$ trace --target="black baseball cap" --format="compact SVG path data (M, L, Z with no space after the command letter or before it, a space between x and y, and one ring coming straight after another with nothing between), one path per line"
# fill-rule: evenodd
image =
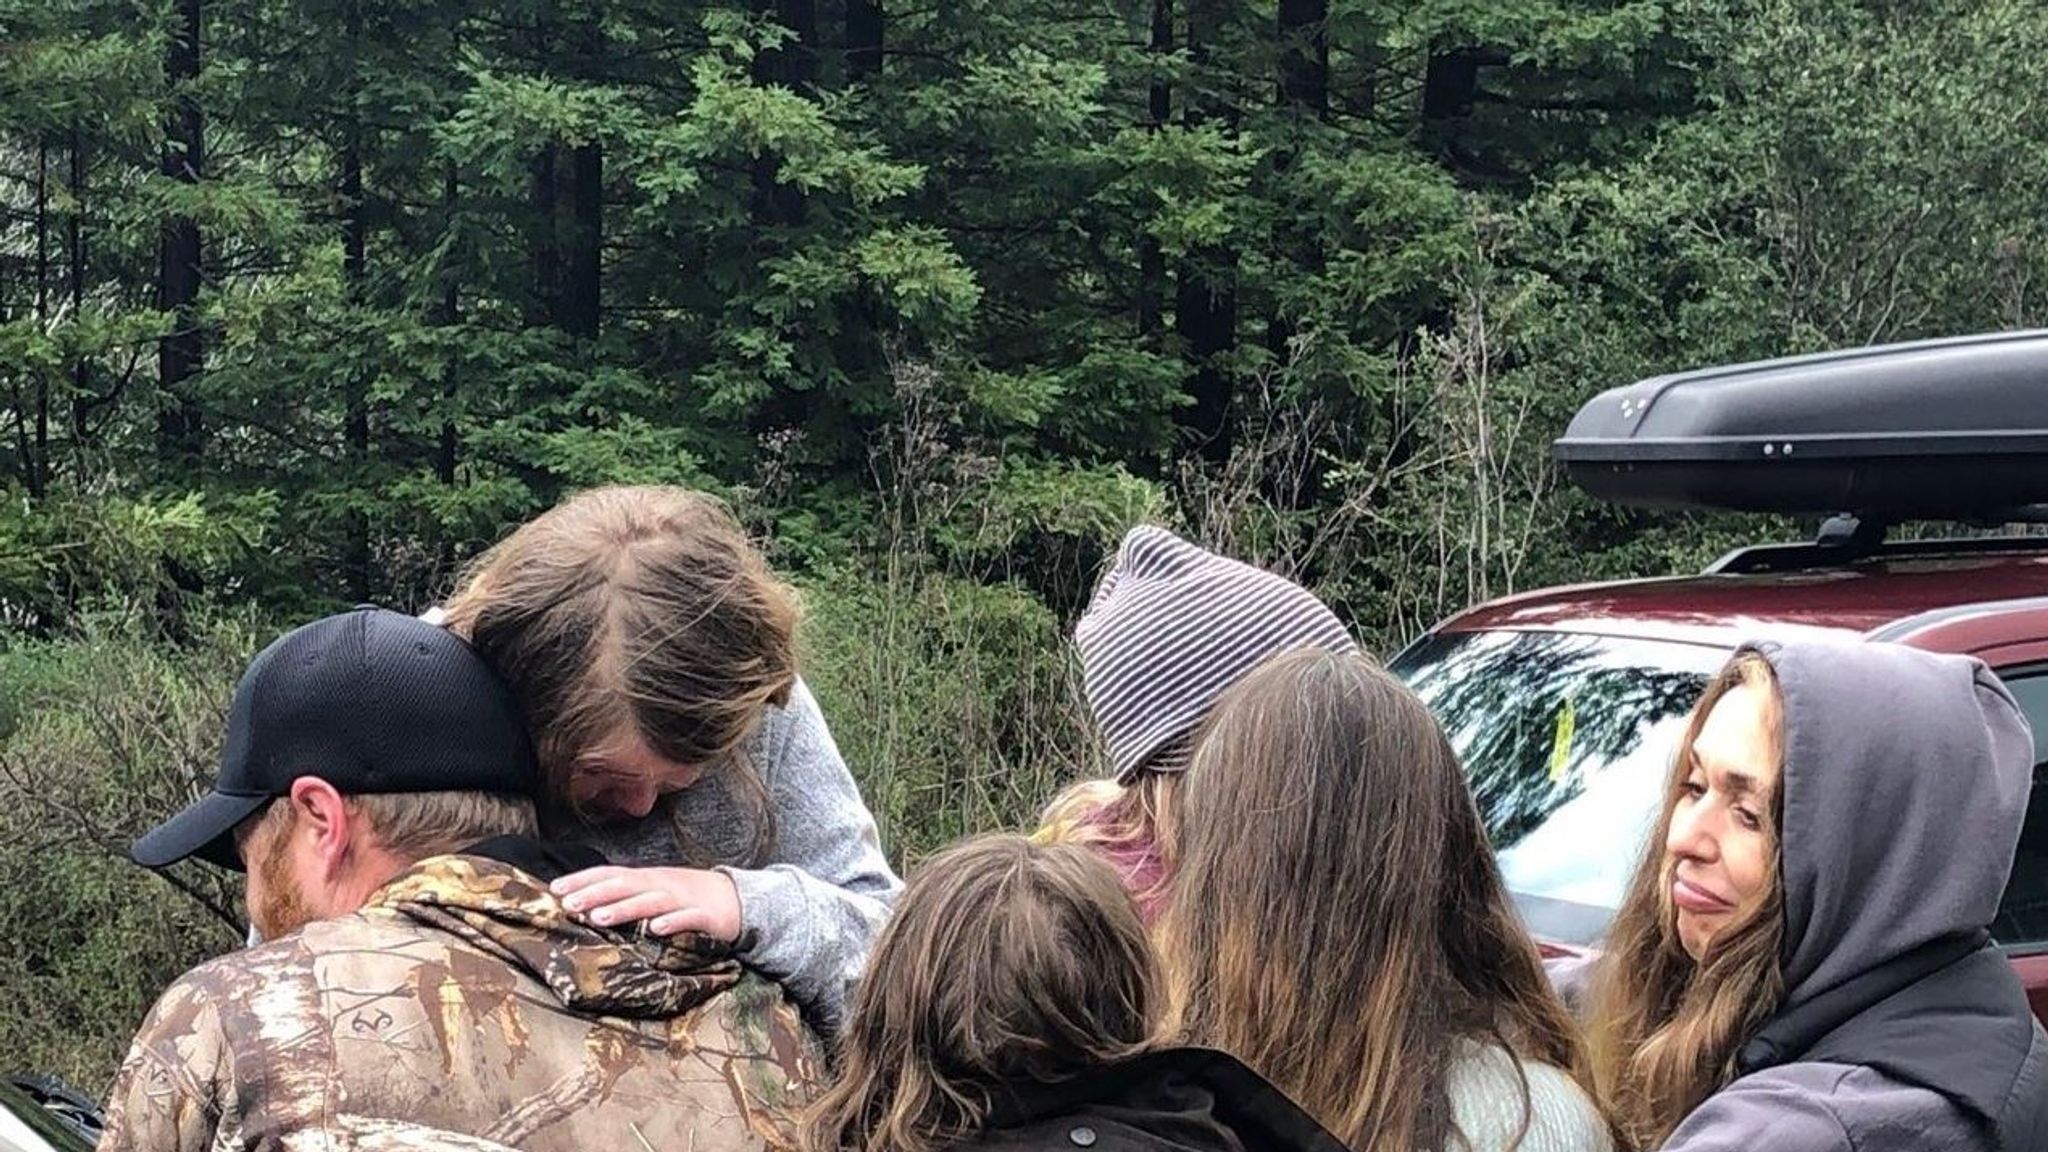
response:
M193 856L234 870L242 867L231 832L272 798L287 795L295 778L320 777L344 795L452 791L479 791L537 796L541 776L513 693L468 645L442 628L405 614L366 606L302 626L277 639L258 655L238 683L228 720L220 771L211 791L133 843L130 856L139 864L156 869Z

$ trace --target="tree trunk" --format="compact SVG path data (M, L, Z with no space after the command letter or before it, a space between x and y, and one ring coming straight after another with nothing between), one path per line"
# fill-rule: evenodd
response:
M530 192L534 226L531 241L530 255L533 283L533 292L527 314L529 324L536 326L552 323L556 317L560 292L560 253L557 232L558 183L557 178L559 147L551 142L541 147L530 164Z
M1164 328L1162 311L1167 271L1158 241L1141 226L1141 232L1138 240L1139 280L1136 303L1136 325L1140 337L1154 344ZM1174 48L1173 26L1174 16L1172 0L1153 0L1149 49L1155 67L1162 67ZM1149 89L1148 128L1156 133L1170 121L1172 110L1171 85L1162 75L1155 75Z
M459 430L455 417L459 400L459 357L451 351L444 365L441 382L443 411L448 414L441 425L436 463L436 477L446 487L454 487L459 461ZM460 324L458 270L452 266L444 266L442 273L443 288L437 324L451 330ZM459 182L456 167L450 163L444 175L444 217L452 227L459 195Z
M1279 0L1277 29L1281 50L1279 91L1281 104L1320 118L1327 112L1329 87L1328 0Z
M363 179L360 75L357 71L362 35L360 4L351 0L345 14L347 46L352 65L345 117L340 189L343 212L343 273L347 301L359 314L368 301L367 268L367 223ZM360 490L368 484L370 415L368 369L358 369L346 381L345 414L345 457L350 485ZM348 598L359 604L371 600L372 559L367 513L354 508L347 515L344 567Z
M779 48L762 54L771 73L800 94L808 94L815 88L818 74L818 53L819 33L816 0L772 0L771 10L777 22L795 34Z
M871 80L881 75L884 57L885 19L879 0L847 0L845 17L846 63L849 81L854 82Z
M69 296L74 320L82 316L86 277L86 242L85 217L87 200L85 147L82 130L74 123L70 135L68 184L72 207L66 226L66 241ZM73 454L82 449L86 436L86 420L90 407L87 400L92 390L91 361L82 353L73 360L70 435Z
M1211 463L1227 463L1233 446L1231 415L1234 383L1226 362L1236 346L1238 309L1236 293L1237 253L1226 247L1211 246L1192 251L1177 273L1175 325L1191 367L1188 389L1192 404L1177 415L1183 438ZM1211 60L1210 44L1219 38L1224 13L1221 0L1190 0L1186 25L1187 55L1198 71L1209 67ZM1191 127L1230 112L1226 109L1210 107L1207 99L1186 100L1182 116Z
M1329 104L1329 55L1327 34L1328 0L1279 0L1276 32L1281 48L1278 96L1281 107L1301 121L1317 121L1326 117ZM1322 270L1321 253L1312 238L1303 235L1302 221L1290 213L1281 213L1275 223L1274 248L1310 274ZM1269 352L1280 365L1288 363L1295 326L1291 319L1277 309L1267 319L1266 345ZM1273 159L1276 181L1282 185L1297 156L1293 148L1276 149Z
M781 47L758 53L753 62L752 77L756 85L784 87L806 98L816 96L818 26L815 0L755 0L756 11L794 34ZM754 249L764 257L782 253L788 244L787 233L801 226L806 218L806 196L801 189L780 179L780 157L765 152L751 163L752 192L749 205ZM821 422L822 389L776 387L756 409L750 422L758 434L786 428L809 428ZM869 306L866 300L857 300L851 311L856 315ZM873 327L871 319L847 325Z
M463 242L457 230L460 188L458 168L452 162L445 167L442 185L442 217L448 240L438 273L440 293L431 319L445 339L439 398L441 419L435 446L434 473L438 484L450 490L456 486L461 457L461 340L459 336L461 272L464 265ZM446 522L438 518L430 521L437 583L454 571L458 561L456 541Z
M205 429L194 380L204 368L205 347L195 305L203 282L203 242L197 222L189 215L176 215L165 222L160 236L157 305L172 317L172 330L159 341L159 385L165 396L158 427L159 459L189 474L196 472L202 461ZM167 47L165 72L171 94L161 172L172 181L193 186L200 180L204 166L203 117L194 88L201 69L202 0L176 0L176 25Z
M758 84L783 86L803 96L814 93L817 79L817 14L815 0L761 0L763 12L795 35L778 48L758 53L753 63L753 78ZM751 214L758 225L789 228L800 223L804 215L804 197L801 190L780 180L778 159L764 155L753 164L754 193Z
M39 329L47 336L51 326L50 276L51 264L48 203L49 144L40 138L37 145L37 172L35 188L36 277L35 303ZM22 466L25 484L32 499L41 500L47 491L49 380L47 371L38 369L34 372L33 433L24 428L21 435Z
M1431 54L1427 66L1421 116L1425 122L1440 122L1462 118L1470 114L1477 91L1479 71L1483 55L1479 49L1460 48Z
M568 202L563 210L567 219L566 252L557 299L556 326L579 343L595 341L600 333L604 191L603 145L593 140L571 148L566 172L557 175ZM605 40L602 25L594 14L578 22L573 31L572 72L579 81L600 82L604 77Z
M1236 344L1237 301L1235 287L1235 253L1211 249L1191 254L1193 261L1180 270L1176 304L1176 327L1193 368L1188 390L1193 403L1178 416L1186 438L1203 458L1213 463L1228 462L1233 444L1230 418L1234 387L1225 360Z
M567 276L559 294L558 326L575 340L595 341L600 333L603 226L603 161L601 145L594 142L576 146L571 153L569 188L571 229L566 269Z

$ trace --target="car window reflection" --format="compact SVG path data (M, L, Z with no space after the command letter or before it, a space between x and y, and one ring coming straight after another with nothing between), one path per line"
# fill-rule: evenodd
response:
M1714 647L1564 633L1506 631L1444 634L1427 638L1403 653L1392 665L1436 712L1461 758L1509 885L1528 909L1571 905L1574 922L1585 920L1579 909L1616 907L1649 825L1687 712L1727 653Z

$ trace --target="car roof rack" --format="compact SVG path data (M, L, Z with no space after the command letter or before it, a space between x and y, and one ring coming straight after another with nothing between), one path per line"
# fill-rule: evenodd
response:
M1936 520L1993 523L2002 509L2048 502L2048 332L2013 332L1851 350L1655 376L1603 393L1584 404L1554 446L1554 455L1572 481L1596 498L1637 507L1813 514L1853 513L1864 521Z
M1707 575L1735 575L1795 571L1838 566L1860 560L1947 557L2048 552L2048 535L2011 535L1937 538L1893 541L1885 538L1890 525L1884 521L1843 514L1827 519L1811 543L1781 543L1746 546L1730 550L1702 570ZM2048 504L2010 510L1996 518L1997 523L2048 523Z

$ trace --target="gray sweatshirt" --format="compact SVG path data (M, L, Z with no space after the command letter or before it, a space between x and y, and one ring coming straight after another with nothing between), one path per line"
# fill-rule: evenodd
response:
M734 881L742 905L742 961L783 984L822 1033L836 1034L851 989L902 885L880 850L877 828L807 686L799 680L785 709L770 708L745 753L765 788L774 834L767 858L759 867L721 867ZM647 819L596 828L559 812L544 816L544 830L549 836L589 843L618 865L702 866L703 859L685 860L675 831L679 823L693 846L713 861L743 861L755 836L746 795L713 773L687 790L664 797Z
M1785 755L1780 869L1785 893L1785 1003L1738 1057L1743 1074L1696 1108L1665 1144L1665 1152L1935 1152L2039 1152L2048 1134L2048 1039L2029 1013L2019 982L1997 951L1983 945L2010 870L2029 795L2034 754L2028 723L1998 680L1978 661L1871 642L1802 641L1757 645L1776 671L1784 702Z

